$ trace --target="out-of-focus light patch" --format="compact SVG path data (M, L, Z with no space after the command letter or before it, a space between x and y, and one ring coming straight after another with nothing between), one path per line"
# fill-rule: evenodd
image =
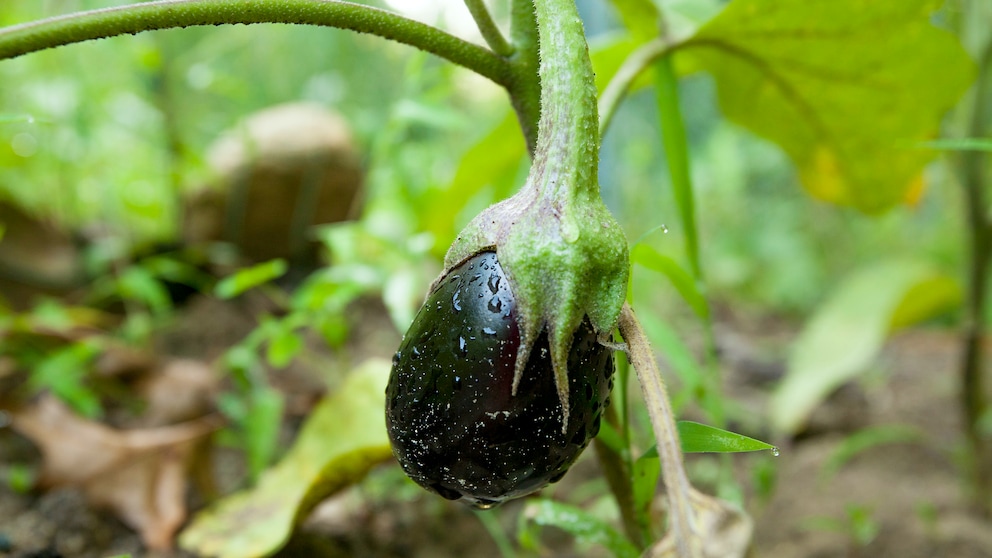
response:
M205 90L214 82L214 73L207 64L202 63L198 63L192 65L188 70L186 76L186 81L191 88L197 90Z
M344 98L347 91L347 83L337 73L323 73L312 76L304 85L302 96L305 99L329 105L335 104L339 102Z
M386 5L391 9L411 19L439 27L463 39L478 43L482 42L482 38L470 13L462 0L385 0Z
M26 158L33 156L37 152L38 144L37 140L32 134L25 132L15 134L10 143L12 151L17 155L21 157Z

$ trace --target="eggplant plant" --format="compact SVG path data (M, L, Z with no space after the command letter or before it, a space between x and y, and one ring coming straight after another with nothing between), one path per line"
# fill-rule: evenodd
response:
M0 29L0 60L98 38L189 26L277 23L331 27L372 34L417 48L469 69L505 88L533 163L519 193L480 212L448 248L443 268L400 346L388 375L373 373L364 384L386 390L384 427L354 436L375 458L353 460L353 444L318 453L324 462L308 471L307 485L289 497L278 488L292 476L292 463L281 464L259 482L259 491L213 509L188 527L180 542L190 550L225 556L272 553L320 497L360 477L381 459L387 442L408 475L429 491L485 509L558 481L607 422L614 435L596 447L619 507L627 541L610 546L615 553L688 558L744 556L749 546L752 522L737 506L697 491L690 485L683 462L683 442L653 351L628 298L632 254L624 232L599 195L599 148L619 103L650 74L655 79L662 133L685 247L686 266L641 252L632 261L664 273L706 326L709 354L714 355L713 323L706 292L678 79L683 66L712 72L727 116L782 146L797 164L806 189L822 199L876 212L904 200L930 155L893 150L891 139L921 140L933 134L941 117L969 83L968 63L958 44L930 24L934 1L888 0L869 5L853 0L734 0L707 21L671 18L651 0L613 0L631 40L617 46L622 62L603 74L612 78L599 94L584 27L574 0L510 0L510 35L504 35L482 0L464 0L488 46L469 43L439 29L378 8L333 0L161 0L77 13ZM656 447L637 459L627 425L606 420L616 360L628 360L642 388ZM715 429L695 428L695 451L748 451L772 446ZM279 494L286 503L277 507L280 521L248 543L229 534L241 519L246 505L257 504L254 522L264 525ZM664 532L652 513L656 486L635 486L633 470L644 467L644 458L656 460L652 479L660 477L667 508ZM726 426L714 357L700 391L711 393L703 406L715 426ZM903 109L914 111L913 119L876 119L877 125L865 125L866 116ZM894 39L879 49L873 41L880 22ZM918 66L920 60L947 70L937 79ZM300 447L318 447L311 428L301 435ZM321 412L323 425L348 418ZM616 414L626 416L624 397ZM865 88L852 95L850 82Z

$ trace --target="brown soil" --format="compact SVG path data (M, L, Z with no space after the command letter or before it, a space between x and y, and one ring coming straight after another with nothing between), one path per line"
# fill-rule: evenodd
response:
M772 460L776 478L774 492L763 501L757 494L748 498L756 526L752 556L781 558L858 557L992 557L992 524L970 510L958 458L962 449L955 393L955 374L958 351L953 334L939 331L913 331L893 339L886 348L877 373L869 380L843 388L816 414L806 435L782 447L781 456ZM322 504L279 556L346 557L497 557L502 556L480 519L466 507L441 500L406 483L395 465L375 470L366 482ZM66 488L43 494L18 494L5 485L0 486L0 558L55 557L103 558L120 555L178 558L182 553L145 554L137 537L112 516L89 508L78 492ZM881 445L860 453L826 481L820 479L823 465L853 431L872 425L908 425L924 433L923 442ZM734 400L760 413L767 394L769 373L748 369L729 355L728 385ZM235 324L202 326L203 334L192 328L163 346L186 356L216 355L216 344L230 340L207 337L207 332L229 331L232 336L242 333L244 316L234 311ZM520 551L521 556L608 556L602 548L578 545L562 532L546 527L543 533L544 552ZM389 356L399 337L375 333L391 329L369 311L361 320L360 337L365 340L355 353ZM13 464L36 463L38 456L29 443L0 426L0 472ZM590 451L554 490L557 495L584 488L600 474ZM282 376L281 390L297 390L300 410L312 399L315 384L333 382L332 378L313 379L298 371ZM877 534L862 545L848 529L841 528L853 506L867 510L868 524L877 528ZM523 504L514 501L493 514L512 541ZM244 471L236 455L228 451L217 460L221 474L236 477ZM739 459L742 481L749 487L756 459L745 456ZM213 309L198 308L195 321L219 319ZM220 478L220 487L236 486L240 478Z

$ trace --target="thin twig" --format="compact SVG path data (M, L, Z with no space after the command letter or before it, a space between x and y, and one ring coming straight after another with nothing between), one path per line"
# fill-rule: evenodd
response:
M505 58L511 56L514 52L514 46L508 42L494 21L490 13L485 4L482 0L464 0L484 39L489 46L496 54Z
M662 478L669 501L669 527L674 537L676 554L681 558L697 558L701 557L700 542L696 534L695 518L690 497L691 487L684 468L679 437L673 411L656 361L646 336L630 305L625 302L619 318L618 327L622 336L629 346L628 358L636 373L642 390L654 432L662 468Z

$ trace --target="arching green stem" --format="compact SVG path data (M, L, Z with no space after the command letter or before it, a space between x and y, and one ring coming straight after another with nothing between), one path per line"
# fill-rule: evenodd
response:
M12 58L40 50L96 39L155 30L207 25L273 23L300 24L339 28L378 35L431 53L472 70L512 91L510 63L486 48L467 42L433 27L377 8L332 0L267 0L263 2L239 2L228 0L162 0L83 12L0 29L0 59Z

